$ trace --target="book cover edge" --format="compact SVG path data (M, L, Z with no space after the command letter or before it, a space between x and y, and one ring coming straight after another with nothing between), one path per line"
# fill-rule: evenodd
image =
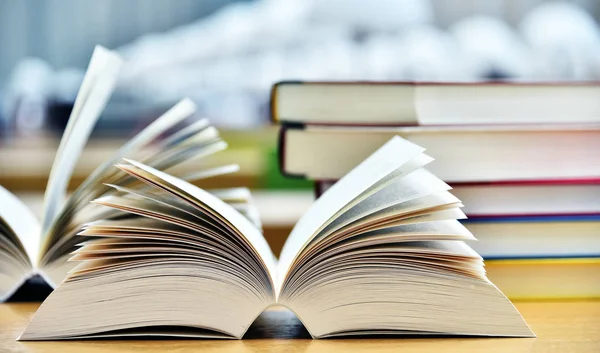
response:
M295 179L308 179L306 175L300 174L296 174L287 172L285 166L286 136L288 129L303 130L305 125L299 124L282 124L278 136L277 147L278 145L278 164L280 173L285 177Z

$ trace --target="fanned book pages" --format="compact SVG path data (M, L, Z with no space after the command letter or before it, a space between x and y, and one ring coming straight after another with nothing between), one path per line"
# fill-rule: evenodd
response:
M189 175L177 175L183 180L194 181L235 171L238 166L232 165L202 169L199 159L224 149L227 145L219 137L218 132L205 120L189 121L195 110L194 102L186 99L178 103L128 142L103 164L99 165L71 195L67 197L67 186L79 156L94 126L110 96L117 78L121 61L117 54L98 46L94 52L54 161L45 194L42 222L14 195L0 186L0 302L6 300L30 278L40 275L52 288L59 284L77 263L67 261L82 239L77 233L85 223L112 217L118 212L89 203L100 196L118 194L121 187L136 191L141 185L130 175L114 168L114 164L124 157L135 158L156 169L169 170L186 162L199 164L196 173ZM256 212L249 203L249 193L247 189L214 190L213 195L248 215L257 223Z
M464 217L459 200L450 193L447 185L422 167L432 160L420 147L396 136L324 193L298 222L287 240L277 262L259 229L252 222L218 197L178 178L127 158L117 168L148 186L136 189L114 185L115 193L93 201L119 212L108 218L87 224L81 234L87 239L72 257L79 264L39 308L20 339L37 340L158 335L215 338L241 338L258 315L271 305L283 305L295 312L314 338L364 334L403 334L408 333L527 337L535 336L514 306L486 277L482 258L464 242L475 239L456 219Z

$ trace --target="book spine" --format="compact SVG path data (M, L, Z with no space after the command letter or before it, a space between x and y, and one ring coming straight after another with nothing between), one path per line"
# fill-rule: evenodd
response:
M306 175L300 174L293 174L286 171L286 160L285 156L286 152L286 135L288 130L291 129L304 130L304 124L292 124L286 123L281 126L279 133L278 140L278 164L280 172L284 177L292 178L297 179L307 179Z
M277 101L278 91L281 86L286 85L299 85L304 83L301 81L279 81L272 85L270 93L270 102L269 106L270 110L270 116L272 123L277 124L281 122L281 119L278 112L277 107Z
M323 192L322 191L322 186L320 182L315 180L313 190L315 198L316 199L317 199L321 196Z
M269 108L270 119L273 124L305 124L302 120L289 120L289 118L283 117L279 114L277 102L280 88L283 86L294 85L337 85L341 83L345 85L361 84L394 86L395 85L408 86L406 85L414 86L417 84L413 82L384 82L362 81L343 82L329 81L312 81L312 82L296 80L283 80L272 85L270 92ZM388 128L399 127L420 126L417 116L412 122L404 122L402 121L386 123L372 123L368 122L362 123L351 123L311 122L306 124L310 125L319 126L342 127L346 126L363 127L384 127ZM416 104L415 99L411 104Z
M334 180L316 180L315 183L314 192L315 190L315 197L318 198L333 185L336 181Z
M276 104L277 98L277 93L278 87L280 83L275 83L271 88L270 92L269 111L271 121L273 124L277 124L279 122L279 118L277 112L277 108Z

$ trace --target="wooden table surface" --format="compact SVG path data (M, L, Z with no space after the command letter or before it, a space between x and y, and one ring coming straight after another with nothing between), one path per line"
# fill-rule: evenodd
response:
M247 352L252 351L275 352L357 352L361 351L378 352L568 352L600 352L600 301L585 301L581 302L517 302L517 306L538 337L521 339L505 338L383 338L311 340L299 321L288 311L281 309L275 309L262 314L252 326L242 341L196 340L187 339L169 340L156 339L148 340L99 340L43 342L19 342L15 340L25 326L38 305L37 303L22 303L0 304L0 352L5 353L27 352L32 353L54 352L61 353L114 352L142 352L146 353L159 352Z

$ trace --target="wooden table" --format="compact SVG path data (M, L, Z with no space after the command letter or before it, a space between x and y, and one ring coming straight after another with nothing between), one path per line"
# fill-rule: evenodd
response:
M262 314L251 327L244 340L238 341L196 340L99 340L43 342L18 342L14 339L20 334L38 305L37 303L0 304L0 352L5 353L27 352L32 353L55 352L59 353L116 352L142 352L146 353L159 352L246 352L253 351L276 352L363 352L524 352L600 352L600 301L589 301L585 302L518 302L517 306L538 337L523 339L492 338L384 338L311 340L298 320L289 312L283 309L275 309Z

